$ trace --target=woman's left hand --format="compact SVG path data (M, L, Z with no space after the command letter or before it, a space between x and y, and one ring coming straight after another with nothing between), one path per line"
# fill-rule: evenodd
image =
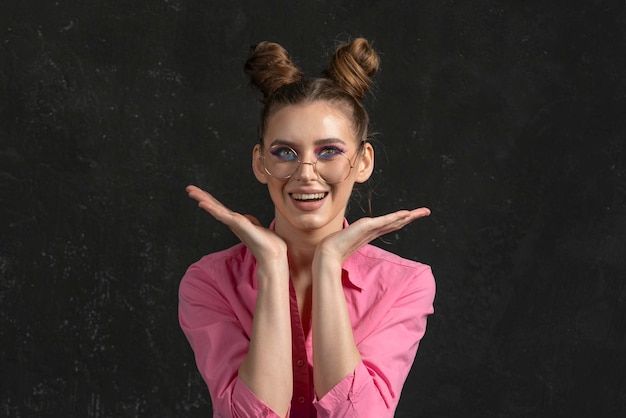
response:
M381 236L400 229L417 219L424 217L429 216L431 212L427 207L410 210L402 210L382 216L371 218L362 218L343 229L326 237L318 244L314 258L322 257L327 261L329 257L341 265L352 253L362 246Z

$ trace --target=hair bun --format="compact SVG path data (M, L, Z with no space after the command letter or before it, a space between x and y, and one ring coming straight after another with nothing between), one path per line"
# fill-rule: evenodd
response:
M325 73L326 77L332 79L354 97L361 101L364 98L372 83L372 78L377 72L379 68L379 59L378 55L365 38L357 38L350 42L338 45L328 68Z
M250 56L244 66L244 71L250 78L251 84L260 90L265 98L269 97L279 88L284 85L294 83L302 80L303 74L299 68L293 63L287 51L280 45L273 42L264 41L250 47Z

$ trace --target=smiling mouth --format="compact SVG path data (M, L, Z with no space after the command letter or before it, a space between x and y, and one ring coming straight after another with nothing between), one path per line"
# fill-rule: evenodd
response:
M328 193L318 193L304 194L300 194L292 193L291 195L294 200L301 201L318 201L324 199Z

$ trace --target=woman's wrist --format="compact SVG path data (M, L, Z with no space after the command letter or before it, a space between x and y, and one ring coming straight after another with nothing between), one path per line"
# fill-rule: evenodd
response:
M343 264L343 259L339 253L335 249L331 248L327 248L323 246L318 246L313 257L312 268L315 273L316 270L321 272L328 271L335 271L342 268Z
M275 281L287 283L289 278L289 268L286 255L282 258L265 259L257 262L256 274L259 282L270 282Z

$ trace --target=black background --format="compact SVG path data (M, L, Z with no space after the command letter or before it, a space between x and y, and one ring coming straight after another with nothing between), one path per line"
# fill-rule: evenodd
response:
M426 205L434 214L375 244L432 265L438 285L436 309L401 398L397 417L619 417L626 412L626 169L625 165L626 111L626 18L624 1L339 1L279 2L175 0L123 1L3 1L0 5L0 417L208 417L211 402L177 322L177 285L187 266L204 254L235 244L235 236L188 201L183 188L191 182L210 190L233 209L256 214L266 223L272 219L271 203L263 186L253 180L249 154L256 141L258 99L241 70L250 44L266 39L281 42L309 76L320 72L336 41L365 35L382 55L382 68L368 105L378 137L376 174L363 192L374 191L374 214ZM363 215L358 194L350 207L350 221Z

